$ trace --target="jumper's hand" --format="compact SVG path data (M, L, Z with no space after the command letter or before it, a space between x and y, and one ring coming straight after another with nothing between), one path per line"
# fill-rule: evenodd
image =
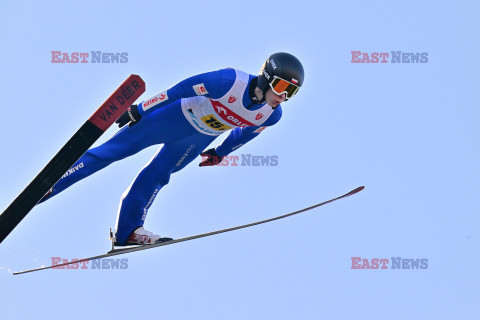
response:
M216 151L215 148L212 148L202 153L201 154L202 157L207 157L207 159L203 160L199 165L200 167L207 166L212 166L217 165L221 162L224 157L225 156L219 156Z
M120 128L127 124L131 127L140 121L142 117L139 113L138 110L137 105L132 105L127 111L122 114L116 122Z

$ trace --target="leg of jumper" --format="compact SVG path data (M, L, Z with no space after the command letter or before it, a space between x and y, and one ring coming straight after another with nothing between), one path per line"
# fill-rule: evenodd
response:
M216 137L197 133L192 136L176 142L166 143L143 169L123 195L120 204L117 220L116 232L117 242L123 244L127 241L130 234L137 228L144 225L147 212L154 199L162 187L168 184L171 173L180 170L197 157Z
M129 136L141 135L139 130L135 130L135 132L130 128L126 127L118 132L117 134L108 141L101 145L87 151L62 177L54 186L51 194L44 198L41 202L51 198L80 180L102 169L115 161L122 159L138 152L149 145L147 145L136 143L134 137Z
M98 147L88 150L53 187L53 192L40 201L41 203L64 190L80 180L104 168L113 162L120 160L134 154L151 145L172 141L178 141L197 132L186 120L181 110L180 101L178 101L153 112L143 117L140 123L131 127L127 126L120 130L108 141ZM175 127L171 126L175 123Z
M110 140L99 146L91 149L86 152L53 187L53 192L43 199L41 203L64 190L80 180L104 168L113 162L120 160L136 153L149 146L165 142L172 138L183 138L193 133L194 129L188 127L184 130L174 130L175 134L168 133L166 124L172 122L186 121L180 109L180 101L165 107L150 114L142 118L142 122L131 127L126 126L117 132ZM192 131L185 130L188 129Z

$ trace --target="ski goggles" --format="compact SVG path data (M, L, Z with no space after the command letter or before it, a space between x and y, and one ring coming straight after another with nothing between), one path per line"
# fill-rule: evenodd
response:
M274 93L278 95L282 95L284 93L286 94L286 98L289 99L293 97L298 91L300 87L297 85L281 78L274 76L272 81L269 83Z

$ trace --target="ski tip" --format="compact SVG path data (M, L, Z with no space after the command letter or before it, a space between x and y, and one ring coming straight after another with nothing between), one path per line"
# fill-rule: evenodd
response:
M345 196L350 196L357 193L361 191L366 187L364 186L360 186L346 194Z

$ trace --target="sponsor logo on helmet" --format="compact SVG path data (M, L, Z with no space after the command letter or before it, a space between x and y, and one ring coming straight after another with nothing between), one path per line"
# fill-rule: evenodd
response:
M277 67L275 63L274 59L270 59L270 62L274 70L278 69L277 68Z
M268 79L266 80L270 80L270 76L264 68L263 73L263 75Z
M229 103L232 103L236 101L237 99L235 96L231 95L228 100Z
M264 115L263 114L259 112L256 116L255 119L257 120L261 119Z
M202 83L200 84L194 85L193 88L197 95L204 95L208 94L208 92L205 87L204 83Z

